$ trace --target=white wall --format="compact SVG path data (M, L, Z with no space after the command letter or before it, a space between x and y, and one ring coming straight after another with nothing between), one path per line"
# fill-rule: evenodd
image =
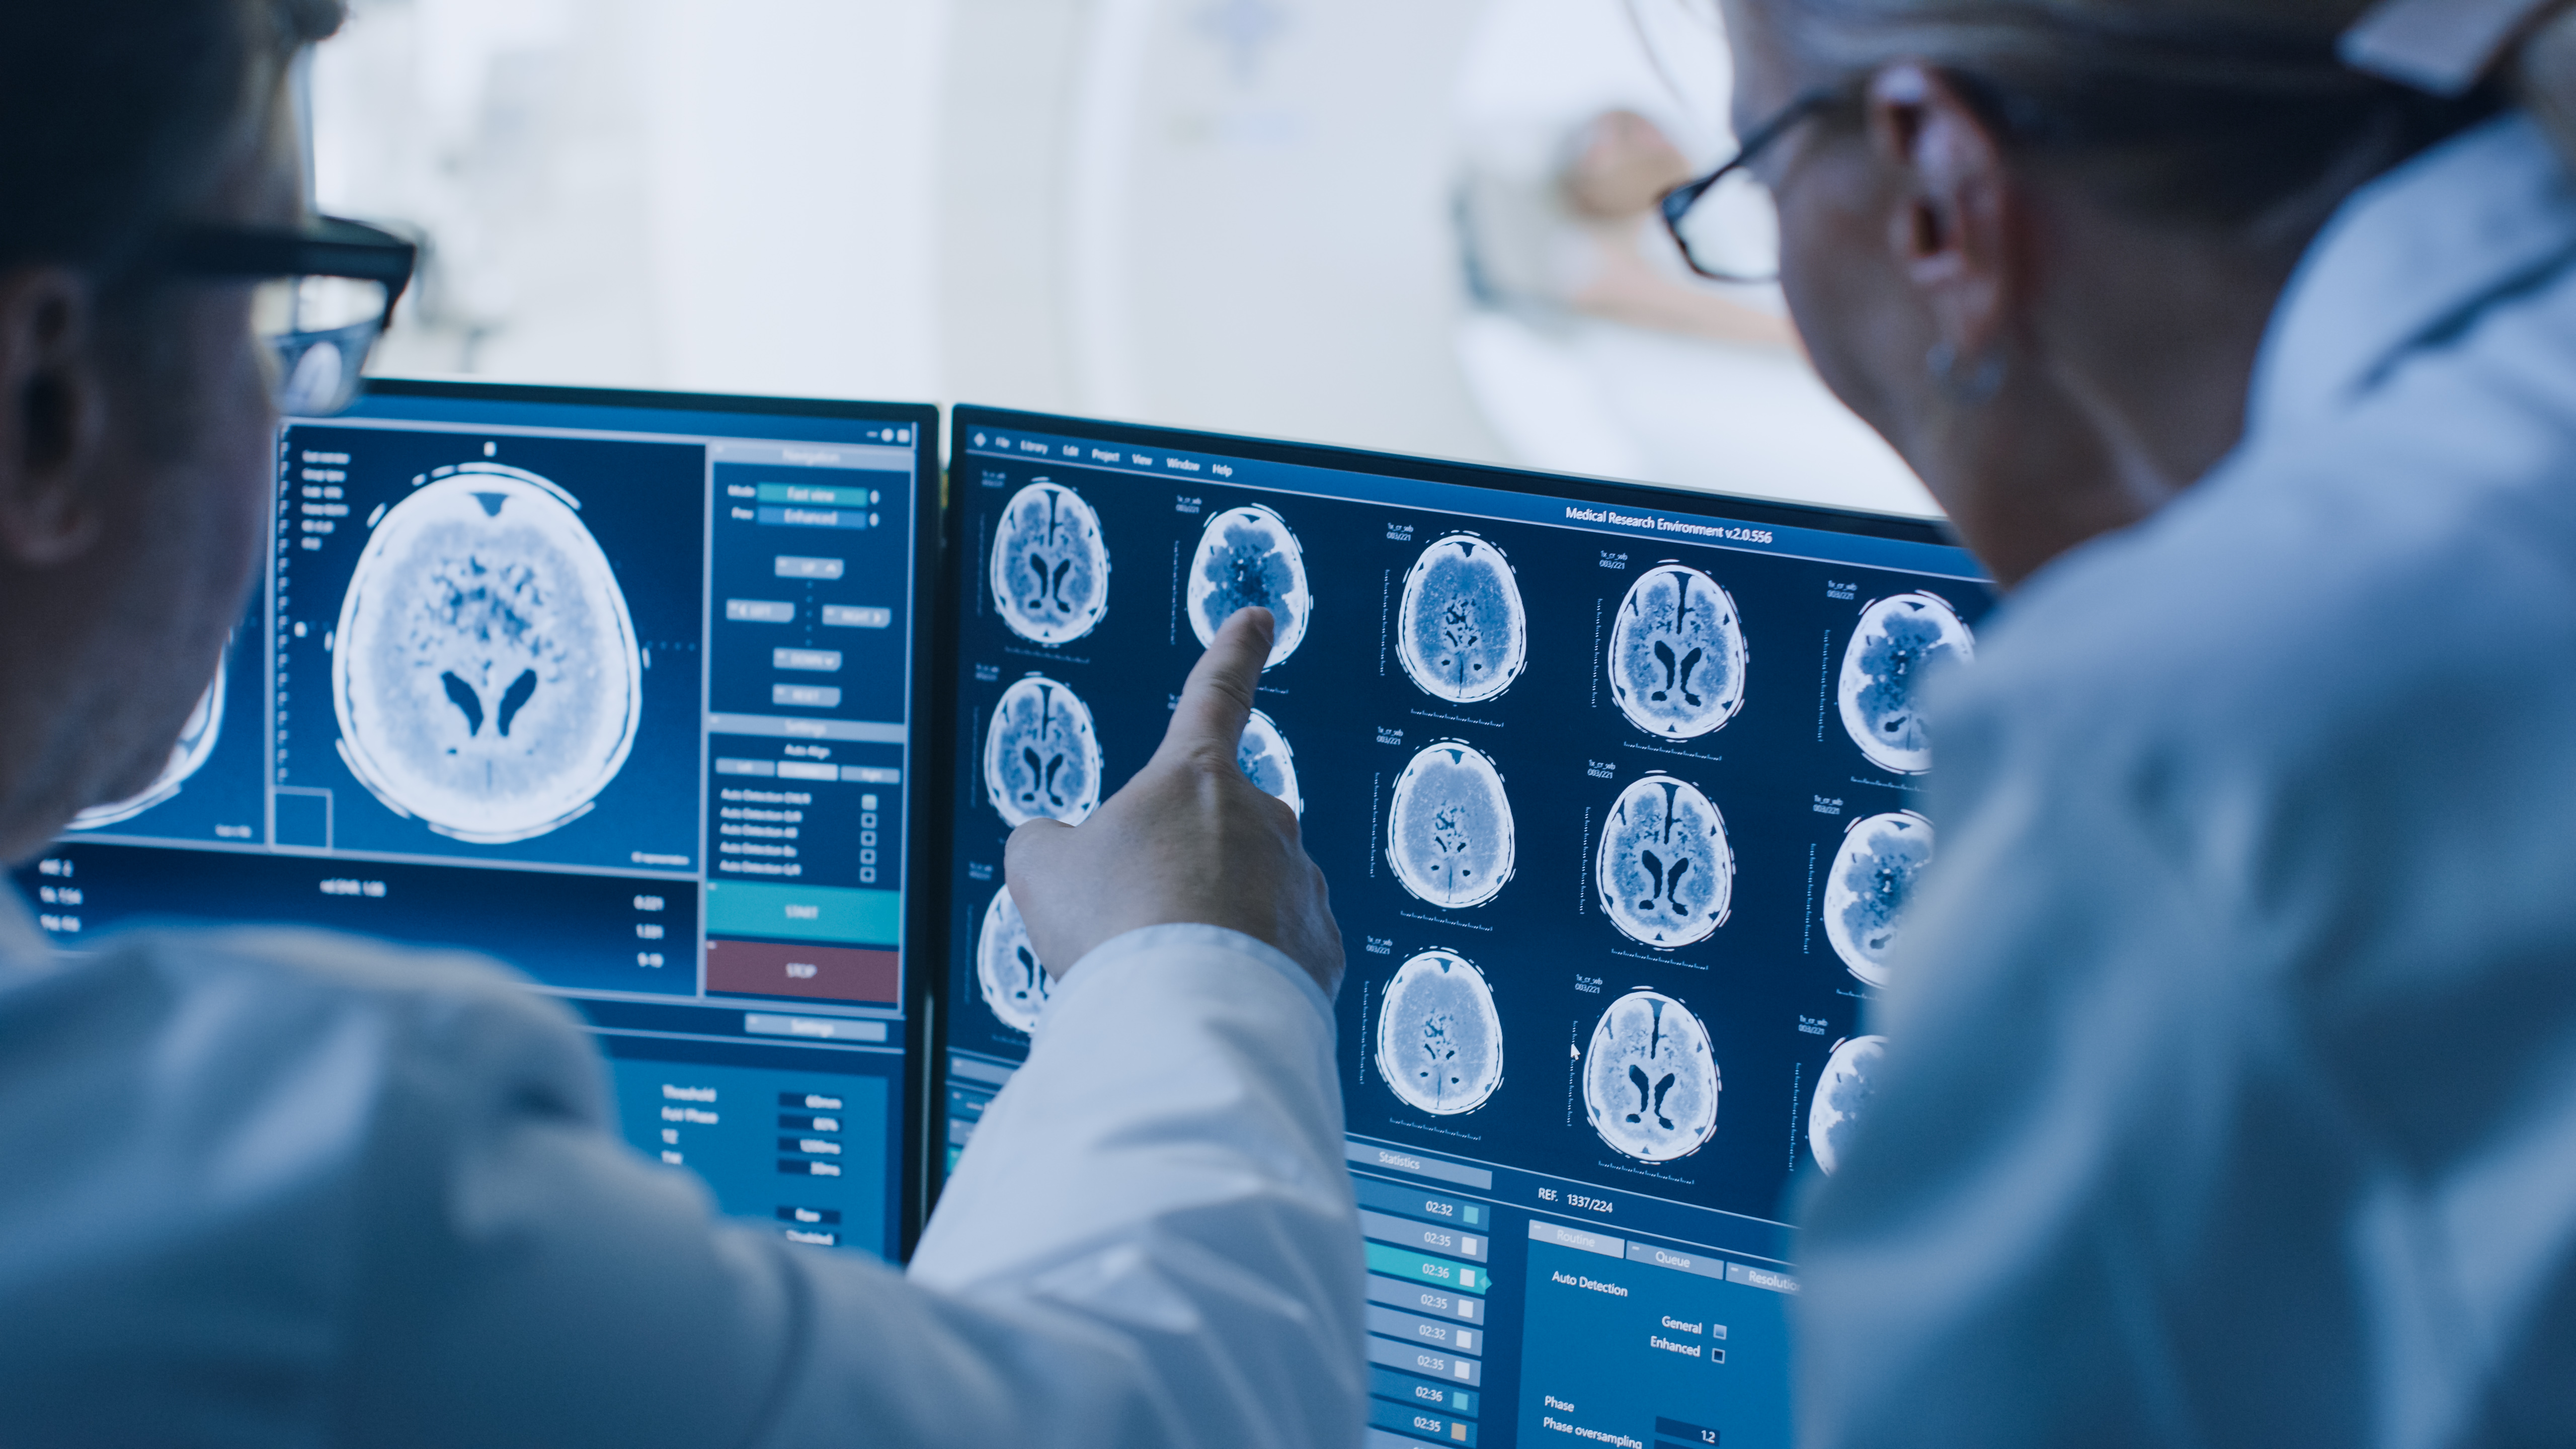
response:
M942 390L934 204L939 153L935 128L949 7L938 0L653 0L639 7L649 44L651 190L655 288L662 325L659 373L670 386L917 400Z
M317 196L325 209L422 225L437 244L437 268L384 361L386 371L461 373L533 381L915 398L938 392L935 103L949 12L938 0L363 0L345 33L322 48L314 72Z

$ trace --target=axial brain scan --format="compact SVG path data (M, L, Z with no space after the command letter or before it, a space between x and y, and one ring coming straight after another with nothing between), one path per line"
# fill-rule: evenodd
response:
M1597 1023L1583 1070L1584 1103L1594 1129L1608 1145L1625 1156L1645 1162L1664 1162L1687 1156L1708 1142L1716 1120L1721 1082L1707 1032L1698 1019L1672 997L1640 988L1612 1003Z
M1882 1036L1866 1035L1839 1042L1820 1075L1808 1117L1807 1136L1809 1149L1819 1168L1829 1175L1835 1172L1854 1125L1865 1112L1888 1041Z
M437 471L377 521L353 572L332 640L332 684L342 754L353 773L389 806L453 837L485 844L546 834L584 813L624 765L634 741L641 708L641 658L627 605L607 558L580 519L572 496L536 474L479 461Z
M1676 562L1652 568L1629 589L1616 618L1607 663L1613 697L1631 723L1653 735L1676 739L1696 737L1721 728L1742 707L1748 654L1743 629L1731 596L1707 574Z
M1933 857L1934 829L1923 816L1907 811L1876 815L1857 821L1849 828L1831 866L1823 894L1822 915L1827 939L1855 977L1871 985L1884 987L1888 980L1886 961L1901 928L1904 912L1917 878Z
M990 557L991 586L1000 618L1017 634L1041 645L1059 645L1087 636L1104 615L1108 599L1110 563L1096 512L1079 495L1064 486L1041 480L1020 490L1003 510Z
M1604 824L1595 867L1601 911L1624 933L1643 944L1669 950L1705 939L1722 924L1729 911L1734 862L1719 811L1698 788L1676 777L1656 772L1634 782L1621 792Z
M1006 885L995 892L984 914L977 947L978 977L984 1002L1005 1025L1022 1032L1032 1032L1050 995L1050 982L1031 945L1025 925Z
M1399 881L1411 893L1430 904L1450 908L1471 908L1491 900L1508 880L1514 867L1515 839L1512 812L1498 771L1484 753L1455 741L1435 744L1418 752L1395 780L1388 816L1388 859Z
M125 800L84 808L66 827L75 830L97 829L124 822L172 798L209 758L220 735L226 695L225 667L219 662L214 678L191 712L160 773L146 789Z
M1974 646L1969 631L1948 603L1929 593L1911 592L1872 602L1863 612L1846 650L1839 678L1840 715L1848 732L1869 761L1895 773L1919 774L1931 767L1930 742L1919 709L1918 690L1928 670L1970 660Z
M1217 629L1239 609L1258 606L1272 610L1277 630L1266 667L1279 665L1295 651L1308 626L1311 603L1301 547L1283 519L1268 507L1247 504L1218 514L1206 526L1192 561L1186 596L1190 622L1203 647L1213 641Z
M1488 984L1476 966L1452 953L1431 949L1413 957L1399 968L1384 992L1376 1046L1376 1064L1388 1087L1406 1103L1432 1115L1453 1115L1473 1111L1489 1100L1501 1081L1503 1047L1501 1022Z
M1513 571L1498 549L1470 532L1438 538L1424 550L1406 576L1398 620L1397 649L1404 672L1426 693L1454 703L1477 703L1501 695L1524 670L1527 651L1527 617Z
M1265 713L1257 709L1250 711L1238 748L1238 764L1249 779L1266 793L1282 800L1302 816L1303 808L1292 751L1273 720Z
M983 756L988 799L1012 828L1042 816L1079 825L1099 803L1102 762L1089 708L1063 684L1032 673L1008 687L995 706Z

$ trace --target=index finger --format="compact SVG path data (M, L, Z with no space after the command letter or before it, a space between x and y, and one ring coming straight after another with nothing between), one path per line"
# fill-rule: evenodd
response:
M1275 624L1268 608L1246 607L1227 619L1188 676L1159 754L1186 754L1204 747L1231 759L1237 750L1255 697L1255 690L1272 646Z

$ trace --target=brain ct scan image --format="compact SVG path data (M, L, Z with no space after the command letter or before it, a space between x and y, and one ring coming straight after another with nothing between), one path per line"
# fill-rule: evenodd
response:
M1646 733L1673 739L1691 738L1720 729L1743 704L1747 661L1745 635L1731 596L1706 573L1677 563L1665 563L1647 572L1630 588L1619 609L1607 661L1612 695L1627 718Z
M1527 663L1527 620L1523 601L1509 563L1497 549L1472 533L1456 533L1437 539L1424 550L1406 576L1398 619L1397 652L1406 674L1425 692L1453 703L1468 704L1492 699L1508 689Z
M1282 800L1302 816L1303 807L1292 750L1272 719L1261 710L1251 710L1238 749L1238 763L1247 777L1266 793Z
M1485 754L1461 741L1435 743L1416 754L1396 779L1388 812L1388 860L1402 886L1427 903L1448 908L1470 908L1492 900L1509 878L1514 867L1515 841L1512 812L1499 772Z
M1827 939L1855 977L1875 987L1888 984L1886 960L1902 928L1903 916L1914 885L1934 853L1934 830L1928 819L1909 811L1876 815L1852 823L1835 857L1824 889L1822 915Z
M1089 708L1063 684L1032 673L1007 688L996 705L986 738L984 768L988 799L1012 828L1042 816L1078 825L1095 809L1100 799L1102 760Z
M226 695L226 667L220 662L212 681L191 712L160 773L146 789L126 800L84 808L66 827L73 830L97 829L127 821L174 797L211 756L221 733Z
M1729 914L1734 860L1718 810L1698 788L1674 776L1654 772L1623 789L1604 824L1596 861L1596 881L1601 910L1622 932L1641 943L1667 950L1706 939Z
M1840 715L1848 732L1869 761L1894 773L1919 774L1931 768L1930 740L1918 710L1918 690L1927 672L1938 666L1967 663L1972 657L1974 643L1966 626L1947 602L1929 593L1911 592L1872 602L1863 612L1846 650L1839 679Z
M1699 1020L1674 998L1641 988L1613 1002L1598 1021L1583 1070L1584 1099L1591 1123L1604 1142L1625 1156L1644 1162L1666 1162L1689 1155L1710 1140L1717 1115L1721 1081L1707 1032Z
M1835 1172L1854 1125L1865 1112L1888 1041L1883 1036L1867 1035L1838 1042L1819 1077L1808 1116L1807 1135L1809 1149L1819 1168L1829 1175Z
M1302 642L1309 620L1311 602L1301 546L1280 515L1261 505L1244 505L1218 514L1206 526L1192 561L1186 596L1190 622L1203 647L1212 641L1218 628L1238 610L1259 605L1272 610L1277 628L1266 668L1285 661Z
M333 693L343 757L354 774L389 807L463 841L498 844L544 835L586 812L623 766L632 747L641 709L641 657L627 604L606 556L579 518L577 500L544 478L502 465L476 462L438 470L376 521L351 577L331 646Z
M1399 968L1385 990L1376 1046L1376 1065L1390 1089L1407 1104L1433 1115L1455 1115L1473 1111L1489 1101L1501 1081L1503 1051L1502 1026L1489 986L1480 970L1461 956L1432 949L1412 957Z
M1075 491L1043 479L1020 490L1005 507L997 527L990 560L991 585L998 613L1006 625L1021 637L1043 645L1060 645L1086 636L1099 623L1108 603L1110 563L1097 514Z
M1023 1033L1032 1032L1050 995L1050 980L1031 947L1025 925L1006 885L995 892L984 914L977 946L978 977L983 1000L1004 1024Z

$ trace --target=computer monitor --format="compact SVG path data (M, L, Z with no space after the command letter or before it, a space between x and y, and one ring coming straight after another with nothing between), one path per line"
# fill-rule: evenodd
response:
M56 942L75 947L117 927L162 922L294 922L491 953L578 1012L609 1062L623 1134L651 1157L698 1172L724 1210L816 1247L899 1257L917 1228L923 1179L921 1001L905 959L910 836L919 817L910 726L930 683L919 639L936 564L938 413L930 407L384 381L345 417L288 421L279 432L273 541L264 582L160 781L134 800L92 810L19 880Z
M1201 644L1234 606L1267 603L1280 626L1241 759L1254 780L1300 809L1305 845L1326 873L1350 960L1337 1014L1348 1149L1367 1239L1372 1445L1790 1445L1787 1303L1797 1280L1788 1201L1801 1175L1829 1170L1882 1047L1861 1021L1935 831L1918 806L1932 752L1913 706L1921 676L1965 655L1992 595L1972 560L1929 522L970 407L952 416L948 698L947 1017L943 1101L949 1162L1023 1054L1048 990L1002 882L1003 842L1031 814L1077 820L1148 759Z

